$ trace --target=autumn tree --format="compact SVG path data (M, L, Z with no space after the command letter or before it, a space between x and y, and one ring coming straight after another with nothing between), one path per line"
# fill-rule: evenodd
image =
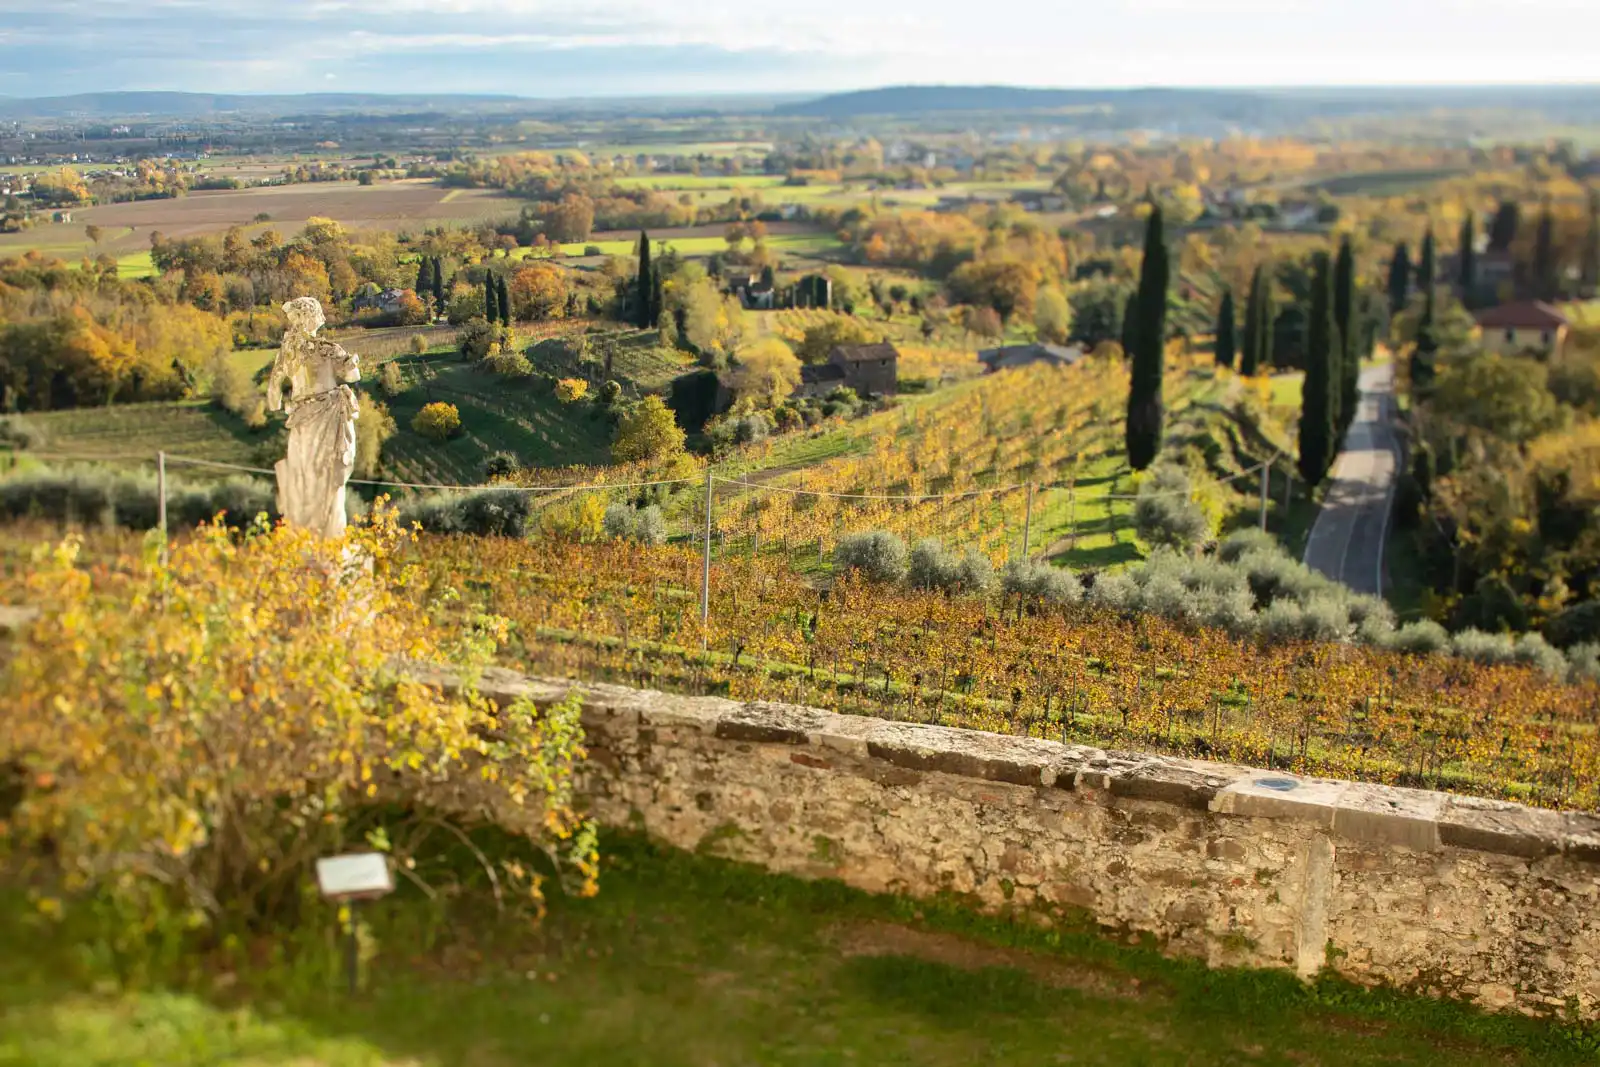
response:
M620 463L638 461L657 461L670 458L682 452L686 438L684 432L677 424L673 413L659 396L651 394L644 397L628 409L619 420L612 448L613 459Z
M1236 319L1233 292L1231 288L1225 288L1220 304L1215 332L1215 361L1217 366L1231 369L1234 365L1236 352Z
M803 363L812 364L825 362L834 348L841 345L871 344L880 340L880 336L855 319L843 316L833 316L821 323L807 328L798 349L798 357Z
M564 273L559 269L546 264L537 264L520 270L512 278L509 287L510 304L516 318L525 321L541 321L563 317L569 297Z
M721 377L737 399L750 401L759 407L775 407L788 398L799 385L801 364L793 350L778 337L766 337L739 351L727 372Z
M1125 438L1129 463L1136 470L1143 470L1152 463L1160 451L1164 417L1162 395L1165 347L1165 318L1170 274L1169 251L1165 242L1162 212L1159 204L1152 204L1147 224L1137 299L1137 325L1131 336L1133 346Z
M1328 254L1319 251L1315 261L1305 373L1302 388L1302 407L1300 420L1298 469L1307 484L1314 487L1324 479L1336 454L1338 429L1336 423L1338 388L1336 360L1340 342L1334 315L1333 280Z
M1073 327L1072 308L1067 298L1058 287L1051 286L1039 290L1034 303L1034 324L1040 338L1052 342L1065 342L1070 335Z

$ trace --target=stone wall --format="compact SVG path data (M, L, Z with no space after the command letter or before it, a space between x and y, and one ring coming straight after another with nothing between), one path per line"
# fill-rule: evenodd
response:
M1306 977L1326 966L1353 980L1471 998L1487 1008L1542 1012L1574 1005L1587 1018L1600 1014L1600 819L1454 795L1300 777L1246 768L834 714L812 708L677 696L598 685L582 686L592 768L588 789L594 812L606 824L640 826L659 839L795 874L834 877L864 889L923 895L952 890L993 908L1011 905L1093 920L1118 932L1154 935L1171 951L1222 964L1291 968ZM527 692L543 704L563 697L573 685L494 671L481 684L502 703Z

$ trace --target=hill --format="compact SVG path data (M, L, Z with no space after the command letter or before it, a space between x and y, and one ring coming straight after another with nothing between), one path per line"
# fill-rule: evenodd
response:
M1457 112L1488 110L1519 111L1551 121L1576 122L1600 119L1600 86L1480 86L1334 87L1227 89L1164 87L1114 89L1028 88L1011 86L903 85L834 94L774 109L780 115L840 120L885 115L920 115L961 112L1010 114L1056 112L1066 119L1077 113L1081 127L1097 129L1139 127L1191 130L1229 126L1281 130L1318 119L1385 116L1435 109Z

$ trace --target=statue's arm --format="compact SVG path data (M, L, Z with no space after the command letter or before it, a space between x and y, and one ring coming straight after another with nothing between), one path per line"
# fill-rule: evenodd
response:
M275 411L281 410L283 406L282 383L287 376L284 358L284 350L281 346L266 381L267 393L266 402L268 410Z

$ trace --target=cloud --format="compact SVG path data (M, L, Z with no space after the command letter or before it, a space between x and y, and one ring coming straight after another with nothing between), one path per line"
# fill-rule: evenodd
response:
M594 96L685 91L820 90L890 82L999 82L1036 85L1333 83L1419 81L1538 81L1593 78L1592 42L1600 36L1600 6L1589 0L1346 0L1341 5L1299 0L1110 0L1068 5L1055 0L918 0L818 0L755 9L744 0L381 0L287 0L270 6L251 0L0 0L0 65L8 90L41 94L132 88L290 92L326 81L330 70L351 90L499 92L541 96Z

